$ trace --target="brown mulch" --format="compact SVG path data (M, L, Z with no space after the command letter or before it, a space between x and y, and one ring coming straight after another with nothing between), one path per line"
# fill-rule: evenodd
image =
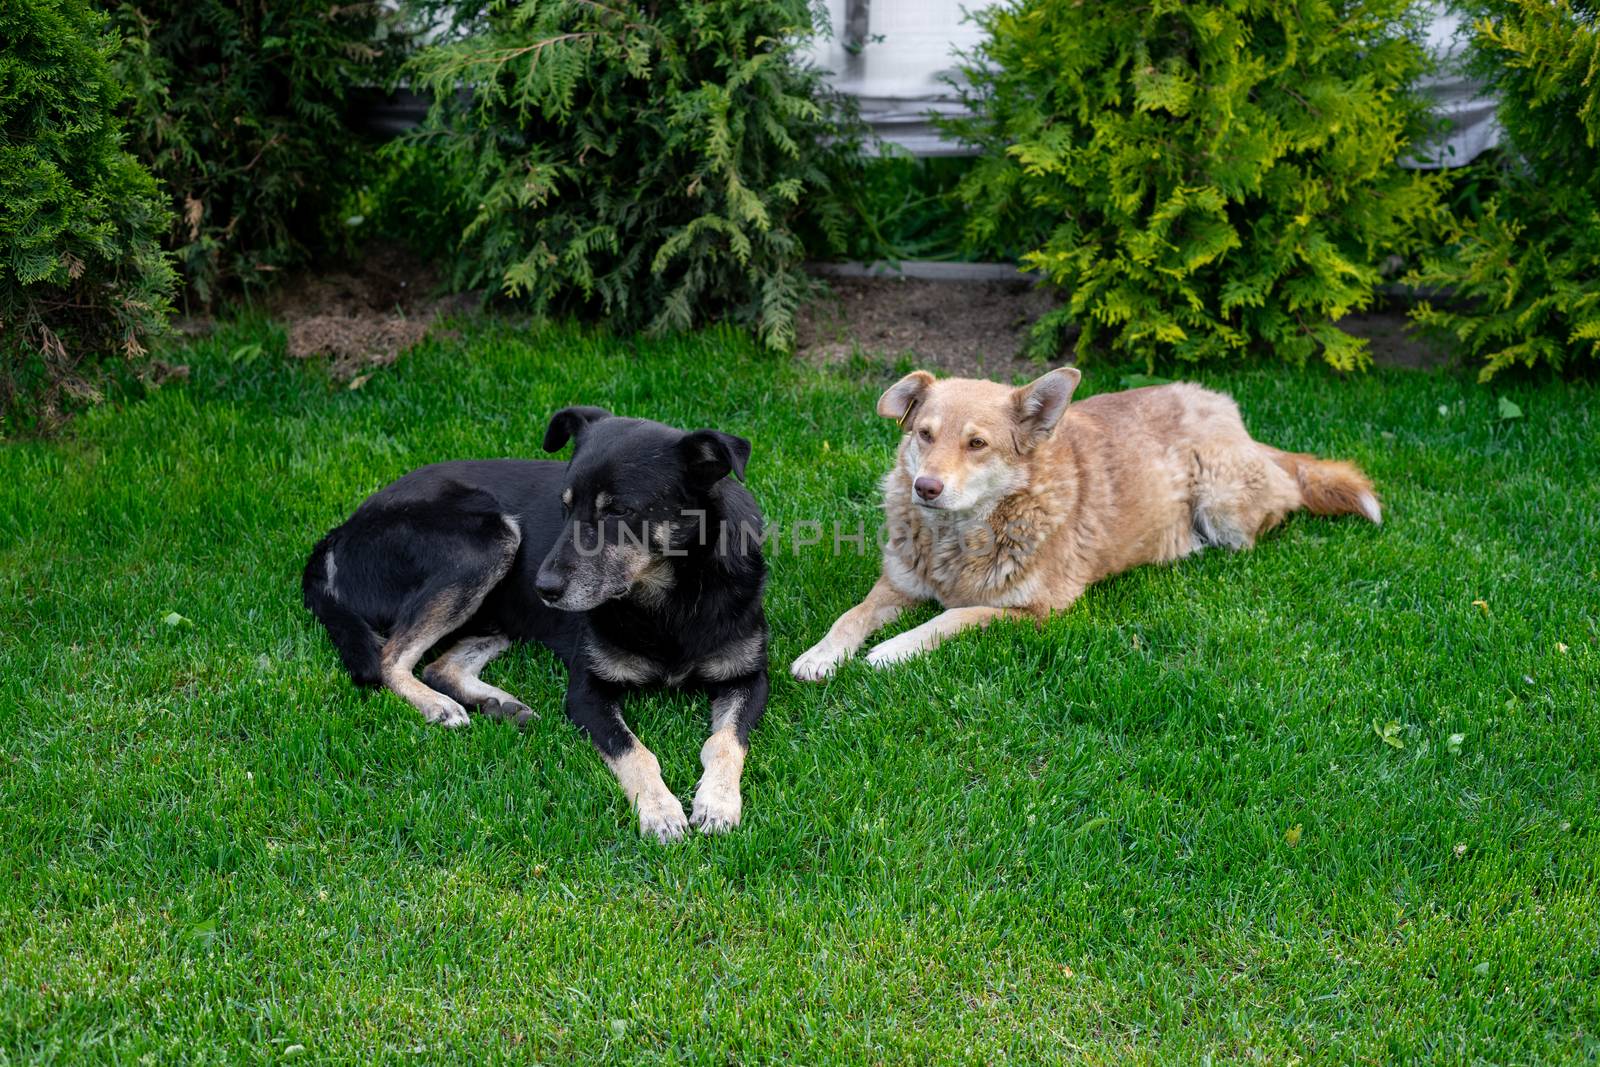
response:
M474 307L478 299L472 294L438 296L441 280L435 268L396 246L382 246L368 250L357 262L322 273L305 272L287 279L274 290L266 305L269 313L288 328L288 353L295 358L327 357L332 375L340 381L353 379L369 369L391 363L426 336L440 316Z
M936 281L890 277L827 280L828 292L803 307L797 325L797 348L802 357L821 364L845 362L856 352L892 359L907 355L920 366L968 375L1008 377L1015 371L1037 366L1021 355L1031 324L1052 305L1050 295L1025 281Z
M1376 309L1352 314L1338 321L1340 327L1353 335L1368 339L1370 352L1376 365L1426 369L1448 366L1454 359L1452 353L1412 332L1405 305L1396 302Z
M856 354L893 361L905 355L919 366L955 374L1007 380L1018 374L1037 373L1039 364L1021 355L1032 323L1052 305L1053 295L1024 281L948 281L883 277L827 279L827 292L800 310L796 344L801 357L820 364L843 363ZM1421 368L1440 367L1449 361L1448 353L1408 332L1404 305L1394 305L1345 317L1339 326L1367 339L1376 365Z
M857 355L894 362L903 357L921 366L953 374L1007 379L1038 372L1039 364L1023 355L1031 325L1052 306L1055 295L1024 278L974 281L932 280L887 276L828 278L824 292L799 310L796 347L801 357L817 364L842 364ZM368 247L359 260L321 272L303 271L284 279L265 301L268 313L287 327L289 354L296 358L327 358L334 378L348 382L374 368L389 364L428 335L439 318L480 306L479 294L439 295L442 281L435 267L395 245ZM1447 364L1447 354L1408 331L1404 305L1393 305L1342 319L1340 326L1368 340L1377 365L1429 368Z

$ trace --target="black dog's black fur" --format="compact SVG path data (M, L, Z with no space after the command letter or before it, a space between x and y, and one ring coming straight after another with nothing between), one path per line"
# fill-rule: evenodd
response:
M510 642L539 641L554 650L570 670L565 712L594 742L640 811L641 829L667 839L683 832L682 808L660 782L655 760L622 721L621 700L628 691L647 685L691 685L710 693L714 733L701 756L706 765L692 821L706 830L726 829L739 822L738 769L767 697L767 634L762 605L761 517L753 496L728 475L742 477L750 444L714 430L685 433L655 422L617 418L599 408L568 408L554 415L543 445L552 452L577 439L571 462L500 460L441 463L414 471L374 494L315 546L302 580L305 605L324 624L351 678L360 686L388 685L433 721L459 726L467 721L465 705L523 723L533 714L526 705L476 677L483 665ZM420 682L412 672L429 648L439 652Z

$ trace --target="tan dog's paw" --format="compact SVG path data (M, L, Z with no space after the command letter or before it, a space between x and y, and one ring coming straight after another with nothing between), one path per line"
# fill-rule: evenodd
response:
M669 843L680 839L686 831L688 825L682 805L677 798L663 788L640 796L638 806L641 835L653 836L663 843Z
M741 823L742 800L738 784L715 779L710 774L702 778L696 790L690 822L701 831L708 834L726 832L735 828Z
M800 681L821 681L832 675L840 663L848 658L848 653L837 649L825 638L794 661L790 669L793 676Z
M922 653L924 649L912 632L907 632L883 642L871 649L866 657L867 661L873 668L880 669L908 660Z

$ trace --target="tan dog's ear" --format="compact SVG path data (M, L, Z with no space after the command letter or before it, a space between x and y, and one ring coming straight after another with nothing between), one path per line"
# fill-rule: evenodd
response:
M910 414L923 399L935 380L932 374L923 370L916 370L904 377L882 394L877 403L876 412L884 417L898 420L903 428Z
M1014 390L1012 397L1015 418L1023 441L1036 442L1048 436L1059 421L1081 377L1079 369L1070 366L1052 370L1028 385Z

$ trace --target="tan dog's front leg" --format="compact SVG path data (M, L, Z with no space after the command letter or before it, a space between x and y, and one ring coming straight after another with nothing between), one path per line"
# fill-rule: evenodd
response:
M869 652L866 661L875 668L882 668L905 660L935 648L947 638L971 627L984 627L996 619L1004 617L1017 618L1028 617L1027 612L1011 608L966 607L946 610L927 622L878 645Z
M894 587L886 577L881 576L863 602L843 614L833 625L825 637L795 661L790 671L798 680L817 681L830 676L841 662L850 657L872 633L893 621L908 606L916 600Z

